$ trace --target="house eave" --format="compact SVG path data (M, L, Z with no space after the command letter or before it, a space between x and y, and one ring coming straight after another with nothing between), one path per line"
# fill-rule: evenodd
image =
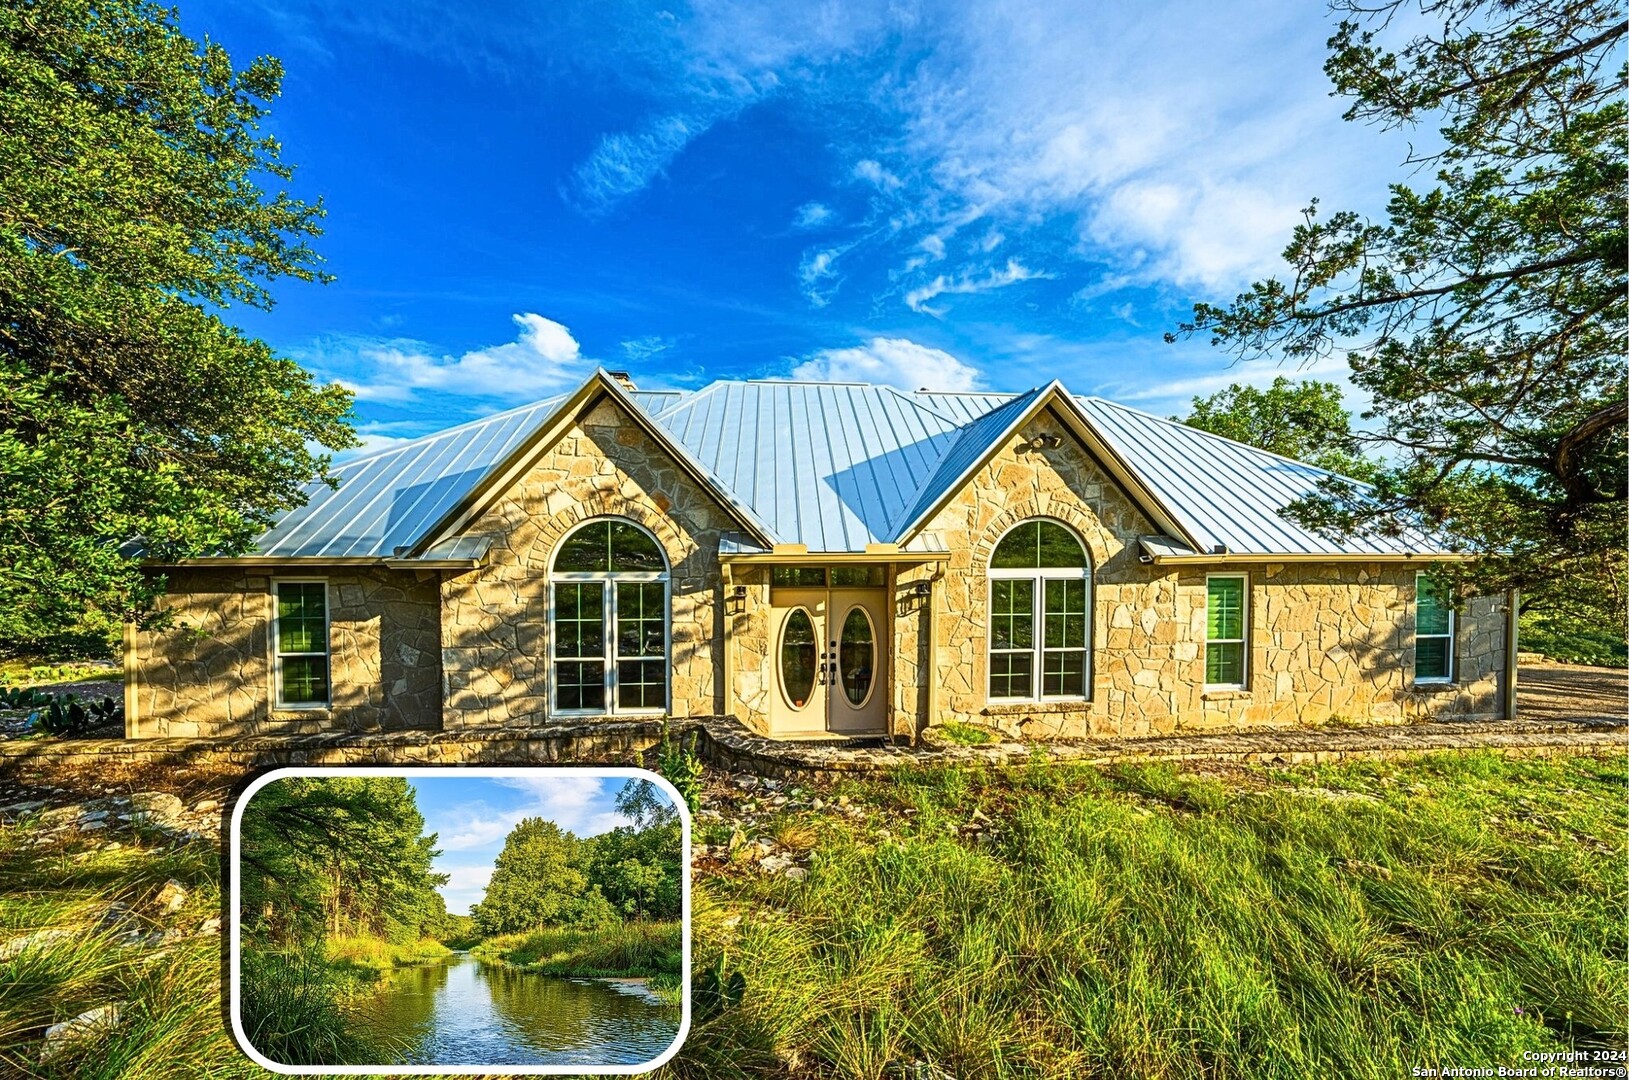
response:
M474 570L484 565L484 559L470 558L437 559L433 558L280 556L243 556L239 557L204 557L171 561L143 560L143 566L154 569L231 567L260 568L380 567L392 569L431 570Z
M1421 563L1443 563L1472 561L1476 556L1456 553L1422 552L1383 553L1304 553L1222 553L1154 554L1147 557L1153 565L1200 565L1320 564L1327 563L1352 564Z

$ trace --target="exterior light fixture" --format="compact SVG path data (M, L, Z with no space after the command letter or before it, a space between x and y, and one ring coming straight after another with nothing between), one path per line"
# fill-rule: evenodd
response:
M1037 435L1030 439L1026 445L1031 451L1038 451L1044 449L1055 449L1061 446L1062 438L1055 434L1046 433Z

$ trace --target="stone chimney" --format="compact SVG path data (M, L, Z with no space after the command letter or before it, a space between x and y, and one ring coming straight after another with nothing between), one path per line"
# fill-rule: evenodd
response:
M607 374L629 391L638 390L629 372L623 371L608 371Z

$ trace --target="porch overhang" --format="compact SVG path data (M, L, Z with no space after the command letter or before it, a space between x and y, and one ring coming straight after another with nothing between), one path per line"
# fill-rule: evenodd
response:
M948 562L950 555L949 551L908 549L896 544L869 544L865 549L857 551L810 551L805 544L777 544L770 548L724 550L722 544L719 556L721 563L732 566L755 565L864 564L900 564L911 565Z

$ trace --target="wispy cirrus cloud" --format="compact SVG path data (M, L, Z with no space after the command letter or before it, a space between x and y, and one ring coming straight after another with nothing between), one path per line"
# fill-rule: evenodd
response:
M1004 267L990 269L982 274L964 273L954 278L940 274L931 281L906 293L905 301L912 310L934 315L943 315L946 309L928 307L928 301L943 295L964 295L985 292L1032 280L1049 278L1053 275L1028 269L1014 259L1009 259Z

